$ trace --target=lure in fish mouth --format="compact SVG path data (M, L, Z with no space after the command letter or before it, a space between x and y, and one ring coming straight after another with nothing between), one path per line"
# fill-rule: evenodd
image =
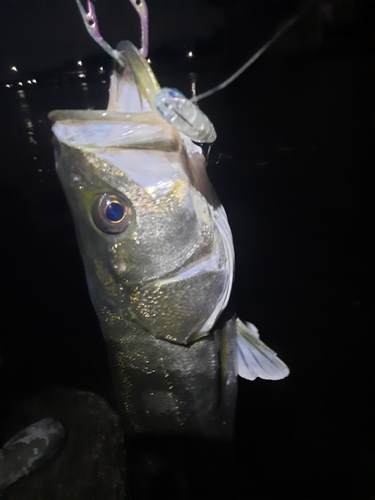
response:
M119 53L123 66L115 69L111 81L109 104L107 111L55 111L50 113L55 137L56 168L73 215L91 297L107 344L120 409L124 419L126 432L182 432L229 437L235 409L237 374L252 379L258 377L276 379L285 377L289 372L285 364L260 340L254 326L233 318L219 326L218 319L228 303L233 281L234 257L232 238L226 215L208 179L202 149L160 116L156 108L159 86L148 63L130 42L124 42Z

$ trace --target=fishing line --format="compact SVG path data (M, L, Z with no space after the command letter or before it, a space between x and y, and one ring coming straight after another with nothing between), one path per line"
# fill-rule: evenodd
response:
M235 80L259 58L285 31L295 23L299 16L298 14L285 22L269 41L262 46L250 59L225 81L209 90L197 95L193 95L191 99L188 98L176 89L164 87L156 94L154 103L157 111L161 117L174 127L181 133L187 136L192 140L199 143L213 143L216 139L217 135L214 126L207 116L201 111L196 103L201 100L225 88Z
M210 144L216 140L216 131L211 121L198 107L197 102L208 97L225 88L233 82L259 58L281 35L297 21L299 15L297 14L282 25L272 38L267 42L231 76L223 82L209 90L195 96L195 85L191 100L176 89L165 87L159 90L155 96L153 106L160 116L180 132L196 142ZM87 30L92 38L110 55L122 66L126 66L126 62L118 51L112 48L103 38L100 34L95 9L91 0L87 0L87 12L80 0L76 1ZM141 48L139 52L139 57L147 58L148 46L148 12L146 0L129 0L139 15L141 26Z
M279 38L284 32L296 22L299 17L299 13L286 22L275 34L272 38L259 49L252 57L231 76L225 81L209 90L197 95L192 97L191 100L192 102L196 102L210 96L219 91L225 88L235 80L248 68Z

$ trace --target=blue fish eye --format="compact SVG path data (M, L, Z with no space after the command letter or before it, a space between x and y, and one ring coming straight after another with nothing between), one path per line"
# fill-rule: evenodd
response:
M107 206L106 211L106 216L108 220L114 223L119 223L124 218L125 214L125 209L120 203L116 202L112 202Z
M115 194L105 193L95 198L91 210L92 219L98 229L105 233L114 234L118 234L124 232L128 227L132 218L132 209L129 200L121 194Z

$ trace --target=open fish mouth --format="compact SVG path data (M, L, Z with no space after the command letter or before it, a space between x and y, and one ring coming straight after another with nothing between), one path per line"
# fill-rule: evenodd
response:
M159 114L155 107L155 96L159 92L160 87L154 74L148 63L130 41L125 41L120 44L121 49L118 53L118 59L122 64L116 63L116 67L111 77L108 106L106 110L56 110L49 113L50 120L54 123L53 130L58 139L69 146L88 150L92 148L109 148L150 149L164 151L178 151L181 147L181 139L176 129L165 121Z
M60 141L71 147L82 148L86 150L102 148L131 149L154 149L164 151L178 151L180 147L180 142L176 131L154 113L150 112L131 113L99 111L56 110L49 114L49 118L55 123L53 129Z

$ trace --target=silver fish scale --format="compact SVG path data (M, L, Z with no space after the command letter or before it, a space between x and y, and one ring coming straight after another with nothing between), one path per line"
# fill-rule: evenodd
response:
M189 433L230 438L232 431L233 408L236 396L236 375L234 367L229 365L235 342L234 320L227 323L223 329L210 336L194 343L188 347L170 343L150 336L133 325L128 325L127 335L116 334L117 340L110 340L108 344L118 392L126 428L129 433L136 432L178 433L182 431ZM223 365L229 368L227 378L218 392L218 385L223 378ZM112 329L123 328L119 320L117 326L112 324ZM223 338L227 347L221 350ZM226 356L226 360L222 360L220 356Z
M216 229L213 223L209 219L208 209L200 208L201 220L197 218L195 206L202 203L202 198L195 195L189 188L189 182L186 176L181 172L182 179L177 180L171 194L160 196L158 204L148 191L133 182L117 168L98 159L93 165L104 181L110 186L114 186L130 200L135 212L135 231L132 235L108 236L109 240L123 241L127 246L126 252L127 260L126 282L131 283L161 278L185 265L191 256L196 261L216 251L216 241L214 235ZM142 260L142 269L138 266Z
M234 321L227 322L222 329L208 330L206 323L214 324L226 303L232 277L232 271L217 218L225 218L225 213L211 206L205 193L212 193L204 168L203 158L193 166L180 140L178 152L148 150L138 154L137 150L117 149L113 156L110 149L76 147L61 141L56 150L57 170L73 215L91 296L107 345L119 404L127 433L187 433L228 438L232 432L236 392L235 344L236 338ZM97 226L92 213L99 208L99 200L104 193L128 199L132 210L131 223L123 233L109 234ZM138 159L147 162L137 165L126 163ZM159 165L161 170L153 174Z

